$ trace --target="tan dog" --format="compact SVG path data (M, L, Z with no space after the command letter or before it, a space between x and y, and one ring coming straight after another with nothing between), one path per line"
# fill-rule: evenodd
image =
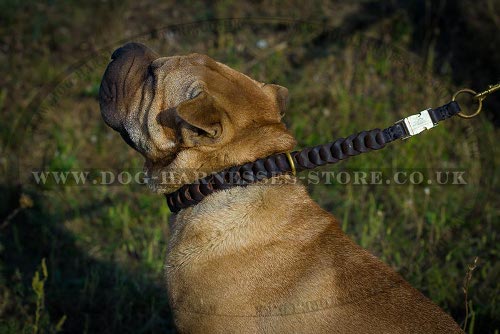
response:
M167 289L177 328L184 333L457 333L461 331L452 318L411 286L398 274L352 241L342 232L333 216L323 210L310 198L302 185L283 181L294 181L293 176L278 176L274 185L255 184L245 187L236 187L209 195L203 201L172 216L172 229L166 263ZM204 55L194 54L184 56L160 57L141 44L131 43L115 51L101 83L100 100L102 115L107 124L121 133L127 142L144 156L152 187L160 193L172 192L184 183L194 181L198 172L214 172L273 154L291 150L296 143L281 121L287 98L287 89L276 85L260 83ZM181 179L167 172L184 171L189 175Z

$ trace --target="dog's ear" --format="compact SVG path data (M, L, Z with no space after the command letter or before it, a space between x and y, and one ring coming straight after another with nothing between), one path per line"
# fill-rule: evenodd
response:
M289 99L288 89L282 86L281 86L274 84L268 84L264 86L264 90L266 90L272 94L273 94L275 98L280 112L280 113L281 118L284 114L287 108Z
M222 115L220 111L216 106L215 102L212 96L205 91L203 91L195 97L181 103L177 107L177 114L181 120L187 123L188 126L181 128L181 134L184 143L188 145L203 144L208 144L214 142L220 137L222 130L221 119Z

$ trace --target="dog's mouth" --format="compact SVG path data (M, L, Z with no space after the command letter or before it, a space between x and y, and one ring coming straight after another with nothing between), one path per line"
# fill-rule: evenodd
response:
M140 151L137 146L132 140L130 137L130 136L126 130L123 129L120 131L119 132L124 141L130 146L137 151L140 152Z
M132 136L123 126L118 132L122 138L127 144L146 158L152 161L162 160L167 161L172 161L182 149L182 143L174 138L167 137L161 139L161 146L156 145L157 139L146 133L141 133L140 137L134 136L134 132L132 129Z

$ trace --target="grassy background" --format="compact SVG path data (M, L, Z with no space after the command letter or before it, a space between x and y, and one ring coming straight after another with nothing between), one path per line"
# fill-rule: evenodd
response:
M197 2L185 7L171 2L85 1L5 1L0 2L0 110L0 333L153 333L174 331L163 287L162 265L168 238L168 209L161 196L152 194L142 185L73 187L35 184L30 176L33 169L69 170L82 169L141 169L143 160L101 121L96 97L100 79L113 49L128 40L143 41L164 55L201 52L265 82L273 82L290 88L291 103L285 121L302 147L318 144L365 129L384 127L406 115L447 102L454 91L464 86L480 89L500 79L499 31L500 3L491 0L432 3L428 1L349 2L297 1L285 7L276 2L260 3L220 1L210 5ZM468 333L499 333L500 319L498 246L499 218L497 151L500 97L492 96L486 105L487 112L470 122L456 118L417 138L327 168L323 171L383 169L428 171L447 168L467 171L467 186L406 185L310 185L312 197L341 220L343 229L364 247L376 254L463 324L466 315L462 285L469 264L479 257L468 291ZM199 22L170 29L166 26L189 22ZM253 18L234 22L218 18Z

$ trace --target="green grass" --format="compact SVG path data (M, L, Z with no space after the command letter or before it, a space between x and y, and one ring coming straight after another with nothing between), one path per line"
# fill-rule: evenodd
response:
M0 106L2 110L0 168L0 333L141 333L174 332L164 288L163 265L168 238L168 211L164 198L139 185L113 186L37 186L30 177L33 169L71 170L80 168L141 170L143 162L101 119L96 97L100 79L115 43L146 29L216 17L246 17L248 3L240 5L224 1L212 6L197 4L182 9L168 3L161 5L164 12L126 3L99 2L63 4L58 1L28 5L13 2L0 11L13 32L12 40L2 26L2 40L14 49L1 64ZM320 170L333 172L380 169L387 175L399 170L417 170L424 173L447 168L467 171L468 185L309 185L312 196L339 219L345 232L402 274L408 281L450 313L460 323L464 322L465 306L462 284L469 265L479 256L478 268L473 272L468 290L469 306L468 333L493 333L500 328L498 222L498 177L494 170L499 158L495 151L499 131L484 116L470 121L454 118L415 138ZM165 55L203 52L259 80L289 87L291 102L284 120L302 147L316 145L363 130L386 127L404 116L447 102L455 87L450 76L437 74L428 61L409 51L413 26L404 14L397 13L362 30L337 37L325 33L320 24L304 24L291 31L276 21L247 21L236 28L221 24L201 26L198 33L164 38L163 30L137 38ZM316 21L323 16L329 25L359 9L354 5L334 8L321 1L294 9L296 15ZM260 9L260 16L281 16L278 4ZM45 99L36 99L38 91L58 78ZM62 75L65 68L84 59L87 65ZM257 47L258 41L266 41L267 47ZM171 15L170 22L159 12ZM126 14L131 20L118 19Z

